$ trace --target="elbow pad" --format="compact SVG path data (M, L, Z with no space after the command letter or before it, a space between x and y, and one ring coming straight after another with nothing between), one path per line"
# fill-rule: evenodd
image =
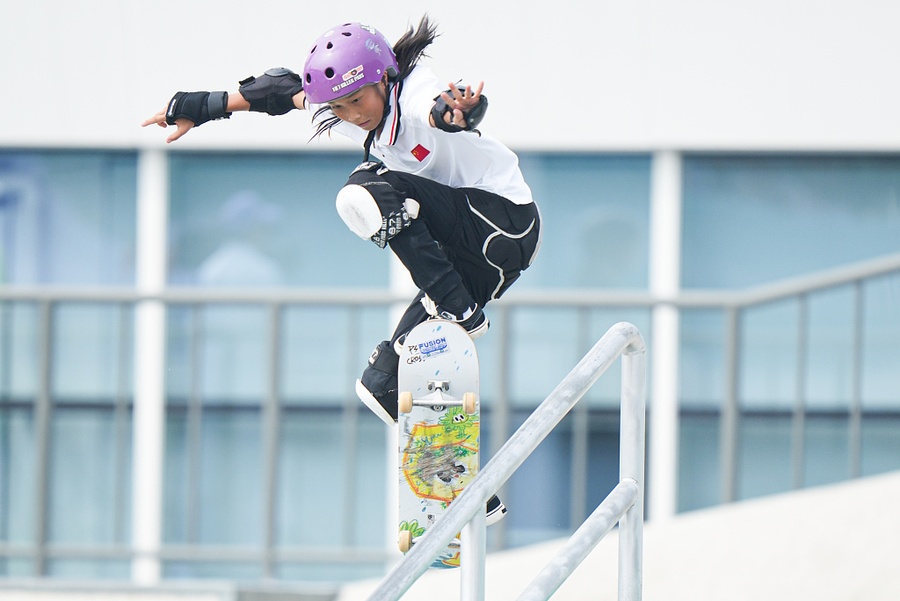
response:
M448 113L452 113L452 109L443 99L440 94L434 99L435 103L431 110L431 114L437 128L449 132L453 133L461 131L477 131L476 128L484 117L488 106L488 101L486 96L482 94L479 98L479 103L473 108L468 111L462 111L467 125L463 128L451 123L449 124L444 121L444 115ZM458 88L460 92L464 92L466 88Z
M286 68L272 68L259 77L249 77L239 82L239 93L249 102L251 111L264 112L273 116L282 115L296 108L293 102L293 96L303 89L301 76Z

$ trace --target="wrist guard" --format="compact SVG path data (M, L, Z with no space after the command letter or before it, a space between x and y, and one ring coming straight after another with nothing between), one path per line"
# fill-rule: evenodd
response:
M293 102L293 96L303 89L301 76L286 68L272 68L259 77L248 77L240 82L239 93L249 102L251 111L268 113L273 116L282 115L296 108Z
M175 125L175 120L181 118L187 119L193 122L195 127L212 120L231 117L231 112L226 112L228 93L223 91L209 92L203 91L199 92L177 92L170 101L166 113L166 124Z
M453 133L461 131L477 131L476 128L484 117L488 106L487 96L479 95L479 103L474 107L468 111L462 111L466 122L466 127L461 127L452 123L452 118L449 124L444 121L444 117L447 113L451 113L451 118L453 109L444 101L440 94L434 99L435 103L431 110L431 114L437 128L449 132ZM457 88L461 92L465 92L465 88Z

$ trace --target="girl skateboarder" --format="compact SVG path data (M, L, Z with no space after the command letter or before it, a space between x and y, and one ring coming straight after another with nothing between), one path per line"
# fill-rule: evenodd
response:
M397 420L397 370L400 345L412 327L433 316L457 322L475 339L490 327L483 309L488 302L501 296L533 261L541 245L540 214L520 170L517 156L500 142L476 129L489 105L479 86L444 86L430 70L417 64L438 34L427 16L392 45L375 28L359 23L345 23L332 28L315 41L307 55L301 75L280 67L241 81L237 92L177 92L164 109L142 123L176 127L166 142L175 141L194 127L245 110L281 115L296 108L312 110L317 135L336 132L362 144L365 161L354 170L335 198L338 213L352 232L384 249L388 245L408 270L419 291L399 321L390 340L377 344L356 386L360 399L388 425Z

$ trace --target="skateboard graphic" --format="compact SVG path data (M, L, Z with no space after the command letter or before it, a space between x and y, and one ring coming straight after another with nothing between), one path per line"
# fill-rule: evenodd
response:
M398 373L399 429L399 529L398 542L401 551L406 553L443 513L478 472L480 431L478 395L479 387L479 368L474 343L464 329L455 323L443 320L429 320L415 327L407 336L401 353ZM459 535L431 564L434 568L453 568L459 566Z

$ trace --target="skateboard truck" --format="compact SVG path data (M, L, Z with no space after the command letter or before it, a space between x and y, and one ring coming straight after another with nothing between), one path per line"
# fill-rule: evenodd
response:
M441 403L443 398L441 392L448 392L450 388L450 382L446 380L429 380L427 383L427 390L430 392L435 392L434 402ZM436 404L431 407L436 411L442 411L447 407L443 404Z
M462 407L467 414L474 414L477 410L477 394L473 392L466 392L460 400L444 399L443 392L449 390L449 381L435 381L429 380L427 386L429 391L434 393L429 398L413 399L412 393L408 391L401 391L398 395L398 408L400 412L407 413L412 410L413 405L429 407L442 412L446 407L457 406Z
M439 390L446 392L450 390L450 382L446 380L429 380L427 383L427 388L429 392Z

